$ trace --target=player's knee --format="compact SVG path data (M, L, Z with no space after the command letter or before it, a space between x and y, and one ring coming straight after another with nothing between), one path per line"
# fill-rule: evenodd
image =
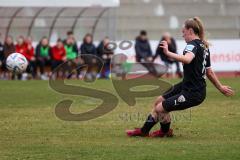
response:
M161 102L157 104L154 109L155 109L155 112L160 114L161 113L165 113L165 111L163 107L162 102Z
M159 96L158 99L159 102L163 102L164 100L163 96Z
M156 100L154 104L154 107L158 106L157 105L165 100L163 97L164 96L159 96Z

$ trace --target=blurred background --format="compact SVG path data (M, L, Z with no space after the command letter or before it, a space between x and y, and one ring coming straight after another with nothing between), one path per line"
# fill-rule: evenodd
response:
M50 5L49 2L41 1L36 5L35 2L26 0L1 0L0 17L0 32L5 36L9 34L15 38L19 35L31 35L34 41L38 41L44 35L49 36L51 40L55 42L58 37L65 37L65 33L70 30L74 31L76 39L80 40L83 38L84 34L89 32L93 34L95 40L100 40L107 34L112 40L122 40L124 39L133 40L139 32L139 30L146 29L152 40L159 40L159 37L163 32L168 31L177 39L181 39L181 32L178 31L182 27L183 21L190 17L199 16L203 20L207 29L209 39L238 39L240 36L240 0L101 0L78 1L70 0L64 2L63 0L55 1ZM76 3L72 7L68 2ZM22 1L26 3L17 2Z
M182 39L181 29L183 22L187 19L195 16L199 16L205 24L207 37L212 45L210 49L211 53L213 68L222 76L239 76L240 64L240 0L80 0L0 0L0 26L2 53L1 52L2 70L1 79L8 79L11 77L3 72L8 72L4 68L4 60L12 51L21 52L21 41L24 41L25 52L24 55L32 62L28 72L34 78L47 79L51 71L62 62L68 60L72 60L78 65L88 61L83 59L76 62L75 58L79 55L87 53L84 43L88 44L92 43L91 54L98 56L106 62L106 74L99 77L108 77L109 71L109 60L114 54L123 53L128 56L128 62L139 62L148 61L150 56L150 61L152 61L170 66L169 72L174 76L175 72L181 77L181 65L165 60L157 50L159 41L164 38L170 38L173 44L175 43L176 52L181 53L185 46L185 42ZM141 57L140 53L136 53L136 42L141 35L149 44L149 52L147 57ZM130 48L123 50L117 47L109 53L104 53L107 48L103 49L109 42L115 42L118 47L122 40L128 40L133 44ZM63 57L53 56L59 54L53 48L60 40L59 49L62 44L66 53L61 56ZM46 43L49 48L48 57L41 58L41 48ZM15 47L6 52L6 42L11 40ZM73 44L74 47L73 52L77 55L71 57L70 52L66 46ZM32 53L28 53L26 48L30 48L31 45L33 49ZM47 65L51 67L46 74L44 69ZM19 42L20 49L16 46ZM41 42L45 38L47 42ZM140 55L140 59L138 61L138 54ZM41 47L37 51L37 46ZM53 65L52 61L56 61ZM27 54L30 54L29 58Z

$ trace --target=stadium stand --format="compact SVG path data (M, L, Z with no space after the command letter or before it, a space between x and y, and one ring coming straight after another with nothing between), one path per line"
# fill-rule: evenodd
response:
M142 29L147 29L151 39L158 40L160 35L166 30L171 32L173 36L177 38L177 39L181 38L181 33L179 33L180 26L185 19L194 16L200 16L205 23L208 31L208 37L211 39L234 39L239 38L240 24L240 11L240 0L160 0L130 0L132 1L125 0L121 0L121 4L119 8L117 8L117 37L121 39L131 39Z
M153 40L158 40L160 35L165 31L171 32L173 36L178 39L181 38L181 33L179 32L180 26L185 19L194 16L200 16L205 23L208 31L208 37L211 39L234 39L239 38L240 24L240 0L120 0L120 6L115 8L107 7L100 7L86 8L82 7L70 8L63 8L55 7L45 8L37 7L33 8L7 7L2 7L0 10L0 32L3 34L7 32L12 35L27 34L31 34L36 42L41 39L42 35L51 36L54 43L57 39L57 36L61 37L65 36L66 31L72 28L75 31L76 39L81 40L86 32L92 32L94 35L94 39L99 41L106 35L115 40L130 39L134 39L138 32L142 29L148 30L149 36Z
M1 42L3 43L5 38L9 35L13 36L14 43L19 36L30 37L33 41L33 46L36 47L37 43L45 36L49 38L50 46L53 46L59 38L65 39L67 31L73 31L77 47L78 49L85 34L89 33L93 35L94 41L97 45L106 35L111 40L118 42L122 40L130 40L134 41L140 30L146 30L152 45L158 41L164 32L170 32L173 37L178 40L182 39L181 26L186 19L195 16L199 16L204 21L207 31L207 38L213 40L217 39L222 40L226 39L233 40L239 39L240 35L240 0L120 0L120 6L118 0L107 1L91 0L85 0L80 2L74 7L66 3L56 6L52 3L41 6L27 6L18 4L18 1L12 0L9 1L17 3L16 6L3 6L10 3L6 0L2 0L0 7L0 24ZM230 63L226 58L232 57L233 65L238 62L238 52L221 51L225 57L224 61ZM221 53L215 48L214 53ZM216 67L220 72L223 68ZM130 51L133 55L135 51ZM99 3L103 5L95 5ZM220 46L221 41L217 46ZM235 46L235 51L238 49Z

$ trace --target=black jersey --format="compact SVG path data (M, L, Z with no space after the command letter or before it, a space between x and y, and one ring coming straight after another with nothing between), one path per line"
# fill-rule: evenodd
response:
M210 54L209 49L205 47L204 43L200 40L198 39L196 39L186 44L188 45L186 47L183 52L184 56L187 52L192 52L195 56L191 62L191 63L183 65L184 72L183 85L183 89L192 90L199 90L206 86L206 81L205 83L206 75L206 68L210 67L211 66L210 59Z

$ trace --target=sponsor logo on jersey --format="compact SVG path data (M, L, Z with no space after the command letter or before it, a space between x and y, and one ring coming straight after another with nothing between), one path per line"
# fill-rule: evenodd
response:
M185 97L182 95L178 97L178 102L181 103L186 101Z
M193 50L195 46L190 44L188 44L185 49L185 51L191 51L189 52L193 51Z

